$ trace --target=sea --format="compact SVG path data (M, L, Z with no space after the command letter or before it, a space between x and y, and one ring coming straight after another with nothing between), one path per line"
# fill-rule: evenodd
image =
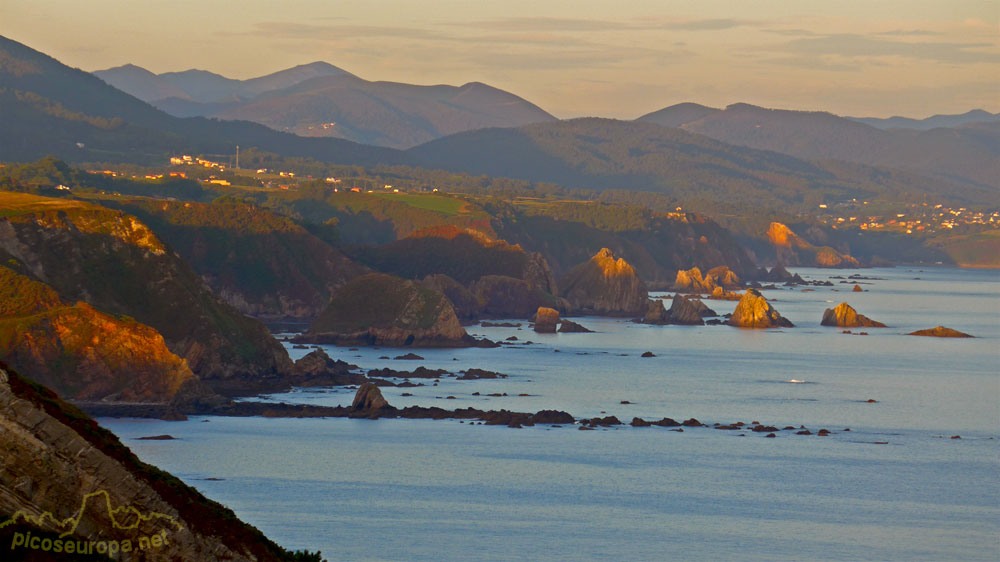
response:
M568 560L993 560L1000 554L1000 271L934 267L900 267L856 270L793 269L806 279L835 285L768 289L763 294L796 327L755 331L724 326L653 326L615 318L573 318L595 333L536 334L523 319L518 327L468 327L469 333L511 342L497 349L352 349L323 346L329 355L363 367L411 370L419 365L456 372L473 367L505 373L509 378L492 380L412 379L426 386L381 388L390 404L525 411L564 410L578 418L615 415L627 425L592 431L540 425L518 429L449 420L297 419L194 417L182 422L103 418L98 421L118 435L141 459L173 473L286 548L320 550L326 560ZM292 403L349 406L353 389L311 388L257 398ZM819 326L824 310L843 302L890 327L844 329ZM683 429L627 426L633 417L696 419L710 427ZM970 340L918 337L904 334L941 324L976 336ZM797 428L774 433L714 429L712 425L738 422ZM721 314L733 311L736 302L704 301ZM425 358L416 362L392 359L409 350ZM170 433L176 440L142 441L138 437ZM294 359L310 351L288 348Z

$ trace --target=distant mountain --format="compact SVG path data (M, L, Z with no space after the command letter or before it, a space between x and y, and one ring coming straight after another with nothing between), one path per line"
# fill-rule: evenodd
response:
M346 71L324 62L309 63L255 78L244 80L231 79L209 71L194 69L178 72L168 72L157 75L133 64L92 72L109 84L148 103L174 98L202 103L213 103L252 98L264 92L283 89L313 78L338 75L353 76Z
M730 105L722 111L709 108L692 111L689 104L674 106L640 117L637 121L655 123L669 127L677 127L731 144L779 152L806 159L832 159L911 170L941 178L995 188L1000 187L1000 126L996 126L1000 121L982 124L966 124L952 129L910 130L885 130L825 112L810 112L768 109L742 103Z
M236 145L251 146L284 155L316 158L324 161L359 164L391 163L399 160L399 155L391 150L365 146L338 139L307 139L273 131L260 125L244 122L222 122L200 118L180 119L169 115L132 96L110 86L92 74L68 67L50 57L14 41L0 36L0 135L0 160L29 161L50 154L72 161L162 162L168 155L179 153L230 154Z
M812 208L822 200L869 199L884 195L897 200L918 198L927 193L964 200L995 200L995 192L971 187L959 188L952 183L886 169L832 162L811 162L776 152L735 146L677 128L668 128L650 123L588 118L553 123L537 124L514 129L486 129L457 134L406 151L412 161L423 167L555 183L576 188L657 191L688 201L702 201L702 210L714 214L730 211L746 213L755 208Z
M172 98L191 100L190 94L161 77L143 68L130 64L92 73L107 83L142 100L150 100Z
M983 123L1000 121L1000 113L995 114L979 109L975 109L962 114L950 115L939 114L923 119L918 119L896 116L888 118L863 118L849 117L849 119L881 129L893 129L897 128L927 130L940 127L953 128L972 123Z
M273 129L303 136L341 138L361 143L397 148L406 148L455 133L486 127L510 127L557 120L552 115L518 96L478 82L457 86L422 86L391 82L370 82L327 63L315 62L249 80L236 80L202 70L192 70L155 75L133 65L93 73L118 89L135 96L177 117L214 117L227 120L247 120L265 125Z
M481 83L469 83L459 87L443 85L421 86L390 82L370 82L347 74L309 80L283 90L268 92L248 102L217 109L207 115L224 119L237 119L253 121L280 130L307 136L332 136L369 144L399 148L406 148L455 133L487 127L509 127L556 120L553 116L520 97Z

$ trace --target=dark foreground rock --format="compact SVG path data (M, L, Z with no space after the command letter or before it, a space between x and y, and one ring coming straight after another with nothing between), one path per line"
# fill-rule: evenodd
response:
M575 322L563 318L560 325L559 332L564 333L592 333L593 331Z

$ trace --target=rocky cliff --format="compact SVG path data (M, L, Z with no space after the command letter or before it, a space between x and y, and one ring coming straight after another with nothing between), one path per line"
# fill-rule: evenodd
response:
M780 315L760 292L751 288L746 291L740 300L729 321L728 325L739 327L754 328L794 327L794 325L788 320Z
M365 268L349 259L336 249L291 220L266 209L236 201L221 201L206 203L135 199L122 202L108 201L104 205L113 205L137 216L184 259L223 300L244 314L267 318L313 319L325 308L334 290L351 279L367 272Z
M79 400L166 402L174 398L184 384L196 385L197 381L184 360L169 351L161 335L153 329L128 318L118 318L105 314L82 302L65 304L51 288L13 270L14 264L0 265L0 359L20 370L33 373L36 380L54 389L67 398Z
M635 269L622 258L617 258L608 248L603 248L588 261L572 269L561 282L565 296L574 312L590 314L623 316L644 314L648 303L648 292L645 284L639 277Z
M128 316L162 334L170 351L185 359L193 372L204 380L240 376L261 376L291 372L292 365L285 351L262 324L243 315L217 298L188 265L172 252L137 218L118 211L80 202L4 192L0 196L0 251L23 264L32 277L49 285L65 300L86 302L105 313Z
M558 298L522 279L498 275L486 275L471 285L470 290L475 296L479 302L481 315L494 318L529 318L540 307L550 307L565 313L570 307L566 299Z
M0 540L4 541L4 560L73 560L102 559L101 553L115 559L139 560L270 561L294 560L293 555L266 538L260 531L240 521L230 509L208 499L173 476L141 462L118 439L79 410L59 399L55 394L0 364L0 433L3 437L3 447L0 451Z
M473 344L472 338L462 328L451 304L443 294L426 288L416 282L384 274L368 274L357 278L335 291L329 305L313 323L306 334L299 337L299 341L320 342L342 345L427 346L460 346Z
M875 321L863 315L858 314L855 309L843 301L842 303L833 308L826 309L821 320L821 325L826 326L849 327L887 327L883 323Z
M786 225L772 221L765 235L776 253L777 262L785 264L835 268L855 268L860 266L858 260L851 256L840 252L828 246L815 246L799 236Z

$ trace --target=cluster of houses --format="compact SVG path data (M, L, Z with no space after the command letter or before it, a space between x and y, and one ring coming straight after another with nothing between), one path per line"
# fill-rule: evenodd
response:
M965 225L987 226L1000 229L1000 211L974 211L964 207L953 209L940 204L932 205L927 203L907 205L905 211L883 216L835 216L824 203L818 206L825 212L820 216L820 220L835 229L839 227L856 227L861 230L870 231L890 230L912 234L920 232L934 232L938 230L948 230ZM855 200L835 206L844 210L850 210L857 207Z

